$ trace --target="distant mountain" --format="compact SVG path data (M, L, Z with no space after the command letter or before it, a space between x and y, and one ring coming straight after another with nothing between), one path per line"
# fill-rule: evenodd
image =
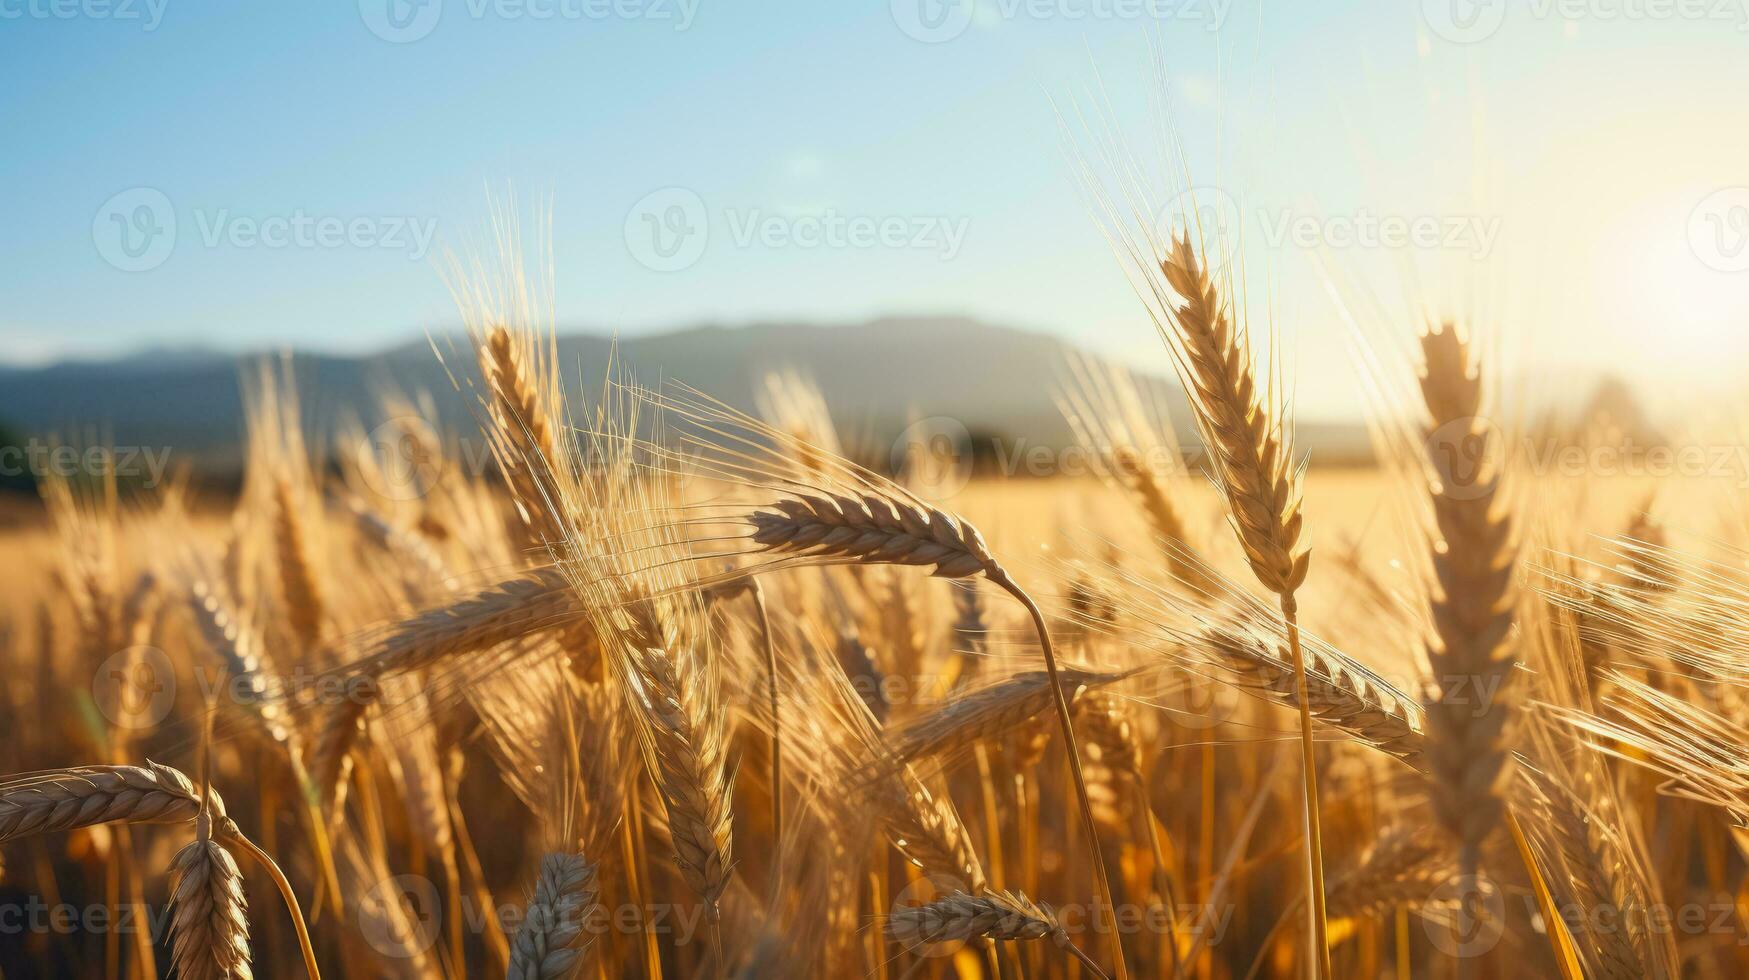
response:
M559 363L571 392L597 391L611 358L644 384L678 379L740 408L752 409L754 387L770 369L792 367L815 379L825 394L836 421L855 446L890 437L915 416L951 416L974 433L1035 445L1065 446L1073 438L1053 402L1068 349L1056 338L957 317L884 318L844 327L770 321L735 327L705 326L652 336L614 339L597 334L563 332L557 344ZM243 428L241 380L257 357L184 350L157 350L109 362L68 362L35 369L0 368L0 420L33 437L57 434L127 446L166 447L207 467L235 466ZM430 392L445 426L472 432L471 396L458 393L429 343L422 339L365 359L301 353L293 358L309 426L321 438L348 415L370 421L378 416L377 395L387 386L411 394ZM1325 461L1365 454L1366 441L1360 426L1311 426L1302 431L1300 443ZM1174 413L1182 410L1175 383L1152 379ZM464 349L456 371L472 369ZM442 337L436 343L453 360Z

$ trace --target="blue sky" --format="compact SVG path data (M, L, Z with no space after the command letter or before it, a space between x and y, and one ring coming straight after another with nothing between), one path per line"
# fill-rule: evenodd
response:
M1092 217L1057 119L1058 108L1107 100L1127 140L1150 147L1162 133L1151 50L1167 65L1166 93L1194 180L1237 202L1253 319L1273 318L1293 359L1302 407L1315 416L1357 407L1338 296L1364 320L1407 321L1414 300L1484 318L1531 365L1584 339L1581 363L1630 366L1646 380L1692 367L1701 349L1740 361L1749 287L1736 239L1748 235L1749 134L1739 104L1749 85L1749 40L1740 3L1661 0L1281 2L1250 0L430 0L345 0L273 5L174 0L0 0L0 322L6 359L38 360L193 341L243 349L280 345L367 352L456 319L438 267L445 248L469 254L489 235L491 201L515 193L519 213L551 212L558 321L620 333L770 317L848 320L888 313L966 313L1053 333L1148 364L1164 364L1150 326ZM1383 216L1437 231L1438 245L1355 242L1355 229ZM702 222L709 230L670 255L658 239Z

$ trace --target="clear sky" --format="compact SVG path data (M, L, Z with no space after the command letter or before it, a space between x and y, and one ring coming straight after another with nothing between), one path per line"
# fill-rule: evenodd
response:
M698 323L796 317L838 322L889 313L963 313L1050 332L1151 365L1163 365L1159 344L1091 215L1074 160L1057 113L1105 102L1127 140L1148 148L1162 135L1153 61L1166 64L1165 94L1203 206L1237 215L1254 320L1274 319L1294 368L1302 414L1330 417L1359 407L1336 295L1374 326L1411 328L1405 296L1480 317L1525 364L1622 368L1644 385L1690 394L1735 384L1749 346L1749 15L1742 0L462 0L318 0L274 4L186 0L0 0L0 358L31 361L193 342L245 349L285 344L362 353L455 320L438 267L445 248L466 252L488 233L491 203L513 189L523 214L550 209L559 322L626 334Z

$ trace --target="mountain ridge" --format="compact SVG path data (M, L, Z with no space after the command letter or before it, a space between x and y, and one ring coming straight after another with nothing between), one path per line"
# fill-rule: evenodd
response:
M754 390L765 372L793 367L820 385L839 428L864 440L888 438L917 417L947 416L973 433L1033 445L1064 446L1074 440L1053 399L1075 346L1057 337L964 316L889 316L838 325L776 318L737 325L705 322L662 333L624 337L565 328L556 335L558 362L568 395L597 391L611 359L644 385L678 379L741 409L752 410ZM181 347L149 349L112 361L71 360L36 368L0 367L0 420L31 437L73 436L96 424L103 439L116 445L168 446L202 466L235 466L243 430L242 377L269 352L230 353ZM430 392L442 425L465 435L477 430L469 393L456 391L428 335L364 356L292 351L291 355L309 429L323 441L349 416L374 424L378 393L386 388L410 394ZM1301 445L1320 456L1350 458L1367 451L1362 426L1302 424ZM1189 435L1177 382L1141 373L1137 378L1163 402L1184 436ZM451 372L472 372L471 358L458 330L432 335Z

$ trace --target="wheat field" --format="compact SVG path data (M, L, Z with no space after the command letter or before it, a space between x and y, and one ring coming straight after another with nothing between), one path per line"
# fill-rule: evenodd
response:
M1736 485L1715 479L1542 473L1494 408L1499 375L1462 322L1401 323L1402 364L1381 359L1379 388L1406 393L1376 420L1376 467L1306 469L1278 377L1187 239L1143 259L1159 283L1155 318L1188 394L1165 406L1111 365L1071 364L1057 400L1095 467L1090 476L956 481L922 448L890 473L860 464L808 379L773 367L754 415L677 384L644 387L626 370L590 397L566 396L547 330L517 310L476 302L450 367L491 445L490 466L463 467L455 440L397 397L330 445L313 445L300 423L298 378L272 363L250 379L244 483L233 500L174 484L138 494L101 475L42 481L42 519L8 534L1 615L0 964L6 976L691 977L1726 977L1743 975L1749 800L1743 685L1749 676L1749 574ZM1192 419L1197 438L1181 449L1167 416Z

